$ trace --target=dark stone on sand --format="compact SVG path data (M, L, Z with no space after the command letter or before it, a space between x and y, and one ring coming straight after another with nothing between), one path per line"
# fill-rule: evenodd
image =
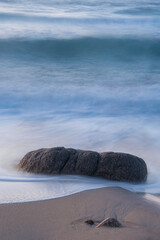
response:
M89 225L94 225L94 221L90 219L88 220L86 220L85 223Z
M78 150L70 148L58 147L54 147L56 148L41 149L27 153L18 165L18 168L25 171L33 173L52 174L74 174L90 176L97 176L105 178L111 180L121 181L136 182L141 182L146 180L147 176L147 167L143 159L133 155L124 153L108 152L100 153L92 151L88 151Z
M119 221L117 219L113 218L108 218L104 220L97 225L97 229L98 228L102 226L115 227L121 227L121 225Z

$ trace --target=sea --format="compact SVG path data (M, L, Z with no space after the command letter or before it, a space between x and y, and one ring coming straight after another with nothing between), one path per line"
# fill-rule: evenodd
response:
M7 203L31 201L56 198L65 196L85 190L113 186L122 187L134 192L139 192L151 197L160 194L160 0L46 0L0 0L0 194L0 203ZM27 152L41 148L48 148L58 146L70 147L78 149L95 150L100 152L111 151L130 153L144 159L148 167L148 178L146 183L136 184L117 182L82 176L52 176L24 173L17 170L17 164Z

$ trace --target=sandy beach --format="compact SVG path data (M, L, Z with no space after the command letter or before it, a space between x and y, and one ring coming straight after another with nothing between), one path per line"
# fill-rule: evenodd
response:
M3 240L60 240L82 240L99 240L112 240L116 239L123 240L160 240L160 230L159 226L160 218L160 207L154 203L144 199L140 194L133 193L118 187L106 188L86 191L61 198L56 199L24 203L6 204L0 204L0 239ZM108 227L104 226L97 229L95 225L107 217L117 218L123 227L117 228ZM95 223L92 227L84 222L88 219L92 219Z

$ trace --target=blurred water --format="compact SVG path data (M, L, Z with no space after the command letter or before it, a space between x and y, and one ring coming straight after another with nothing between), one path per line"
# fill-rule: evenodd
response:
M147 0L141 1L105 1L99 0L75 1L71 0L29 1L16 0L12 1L0 0L0 131L1 135L0 142L0 177L1 203L7 202L26 201L58 197L87 189L105 186L122 186L132 191L148 193L160 193L160 164L159 160L160 132L159 122L160 118L160 29L160 2ZM16 165L26 152L43 147L52 147L61 146L102 151L118 151L131 153L143 158L147 162L149 174L147 183L138 185L113 182L83 177L67 176L52 177L21 174L17 172Z

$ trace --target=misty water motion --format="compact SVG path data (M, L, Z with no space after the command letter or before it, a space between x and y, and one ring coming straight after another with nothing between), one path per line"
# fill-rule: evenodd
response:
M1 192L0 203L37 200L64 196L76 192L88 189L106 186L120 186L132 191L156 194L160 192L160 163L159 159L160 133L159 123L160 119L160 32L159 28L160 20L160 1L120 1L82 1L62 0L58 1L30 0L26 2L22 0L6 1L0 0L0 131L1 135L0 144L0 188ZM138 185L113 182L77 176L38 176L17 172L16 165L27 152L44 147L62 146L100 151L114 151L127 152L139 156L147 162L149 173L147 183Z

